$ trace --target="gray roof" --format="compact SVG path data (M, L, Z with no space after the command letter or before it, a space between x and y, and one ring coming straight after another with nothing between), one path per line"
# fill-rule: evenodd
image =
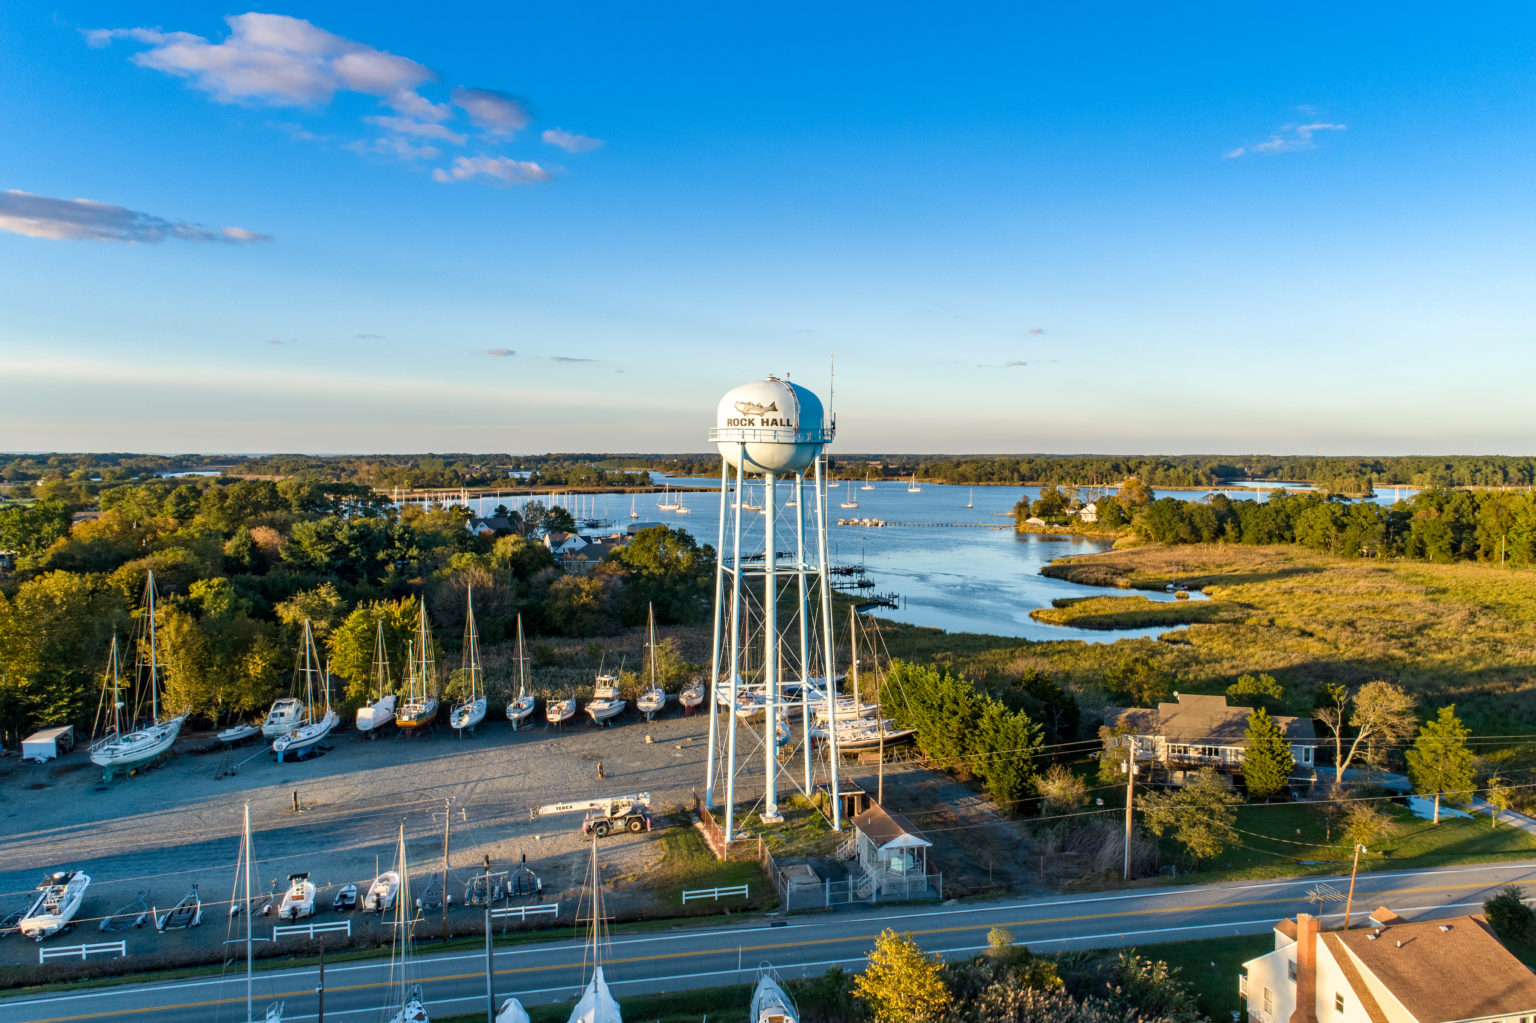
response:
M1223 695L1177 694L1177 702L1160 702L1155 710L1144 708L1111 708L1106 713L1106 722L1111 725L1124 724L1138 735L1158 735L1174 743L1244 746L1248 717L1254 712L1252 707L1229 707ZM1300 743L1317 741L1312 719L1275 715L1274 720L1287 739Z

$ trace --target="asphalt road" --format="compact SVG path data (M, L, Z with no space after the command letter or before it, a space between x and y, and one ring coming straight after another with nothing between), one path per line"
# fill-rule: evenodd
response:
M786 924L755 916L735 925L615 936L604 952L605 974L618 995L751 982L760 963L769 963L785 978L818 974L834 964L857 969L878 932L887 927L910 933L928 950L961 957L986 948L988 929L1007 926L1019 941L1038 951L1148 944L1267 932L1279 918L1319 908L1307 893L1322 882L1347 891L1348 875L1201 887L1145 888L1070 898L1049 898L981 904L883 908L872 911L796 914ZM244 973L231 973L229 977L94 988L46 996L22 996L0 1000L0 1023L61 1023L85 1020L153 1020L157 1023L225 1023L244 1019ZM1413 919L1472 913L1503 884L1536 884L1536 861L1360 875L1352 917L1358 926L1379 903ZM582 942L568 940L507 948L495 954L497 1001L511 993L529 1004L569 1001L583 983L587 957ZM461 952L417 957L412 972L424 986L431 1013L442 1016L475 1012L485 1005L484 954ZM326 973L325 1017L343 1023L377 1020L392 987L387 960L333 964ZM285 1023L317 1019L314 968L258 972L255 984L257 1014L271 998L286 1002ZM1342 902L1326 907L1325 922L1332 926L1342 919Z

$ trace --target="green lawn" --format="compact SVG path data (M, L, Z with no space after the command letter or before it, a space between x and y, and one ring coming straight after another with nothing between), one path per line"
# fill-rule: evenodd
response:
M1135 951L1145 958L1164 961L1180 970L1180 977L1195 991L1207 1016L1216 1023L1223 1023L1231 1018L1232 1011L1245 1008L1238 990L1238 980L1241 964L1274 949L1273 933L1255 936L1230 937L1138 947Z
M1217 859L1192 872L1179 874L1179 882L1203 883L1349 871L1348 843L1334 830L1331 835L1318 805L1276 803L1239 806L1236 821L1241 845L1228 848ZM1536 857L1536 836L1508 826L1493 828L1485 815L1468 818L1443 817L1437 826L1392 803L1382 804L1396 825L1393 834L1361 858L1361 871ZM1165 838L1164 854L1171 862L1178 857L1178 848Z
M715 915L726 909L768 909L777 905L777 899L756 859L719 862L708 848L699 832L691 827L671 827L656 833L663 852L662 861L648 872L646 883L659 904L650 915L671 917ZM749 885L750 896L746 899L731 897L718 902L711 900L695 900L684 906L681 898L683 891L742 885Z

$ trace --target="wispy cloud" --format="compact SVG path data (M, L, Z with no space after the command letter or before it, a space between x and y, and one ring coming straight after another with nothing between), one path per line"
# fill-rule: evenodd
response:
M552 356L550 360L560 363L590 363L598 361L592 358L580 357L558 356Z
M485 156L469 157L460 156L455 158L450 169L438 168L433 171L434 180L444 183L472 180L481 177L489 179L494 183L502 185L528 185L548 182L554 179L549 170L535 162L514 160L510 158Z
M285 342L279 339L269 339L267 343L270 345L283 345Z
M113 241L132 243L152 243L172 239L200 242L248 243L270 241L270 236L238 227L210 228L190 222L170 220L117 205L86 199L65 199L39 195L17 190L0 191L0 230L31 237L59 240Z
M1027 330L1028 335L1043 335L1047 333L1042 327L1032 327Z
M507 357L516 355L516 351L504 348L495 348L487 350L486 354L493 356Z
M359 333L354 335L354 339L363 340L379 340L386 339L384 335L372 333Z
M460 87L453 90L451 97L453 103L463 109L473 123L480 127L497 134L511 135L527 126L531 117L525 105L517 98L507 93L494 89Z
M1014 360L1003 363L1003 368L1009 368L1026 367L1030 364L1026 361L1020 360Z
M569 132L558 128L545 130L540 137L544 142L558 147L570 153L578 153L591 151L604 146L603 140Z
M1263 142L1244 147L1240 146L1223 154L1223 158L1230 159L1248 155L1271 155L1308 150L1316 148L1315 135L1320 132L1346 131L1347 125L1314 121L1313 123L1284 125Z
M405 160L434 160L444 155L439 145L464 146L474 137L486 145L503 145L533 121L526 102L509 93L491 88L454 87L445 103L432 99L421 90L440 85L437 74L420 62L332 33L298 17L253 12L226 17L230 34L218 42L192 33L141 27L93 29L83 33L90 47L104 47L122 39L147 46L133 56L134 63L184 79L220 103L322 110L340 93L354 93L375 98L384 111L362 117L361 124L383 131L384 137L349 142L342 147L364 156L385 155ZM526 184L549 180L549 174L536 163L484 155L459 159L433 176L439 181L485 180L495 184ZM601 147L602 141L555 128L544 133L545 141L574 153ZM326 142L332 137L287 122L279 127L298 140Z

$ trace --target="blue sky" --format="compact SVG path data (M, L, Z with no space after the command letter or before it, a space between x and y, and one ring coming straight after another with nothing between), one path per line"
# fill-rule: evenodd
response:
M717 396L738 382L775 371L823 392L835 351L840 449L849 451L1531 453L1530 382L1536 369L1536 9L1528 5L1183 5L771 5L354 5L311 3L269 7L11 1L0 13L0 448L187 451L702 450Z

